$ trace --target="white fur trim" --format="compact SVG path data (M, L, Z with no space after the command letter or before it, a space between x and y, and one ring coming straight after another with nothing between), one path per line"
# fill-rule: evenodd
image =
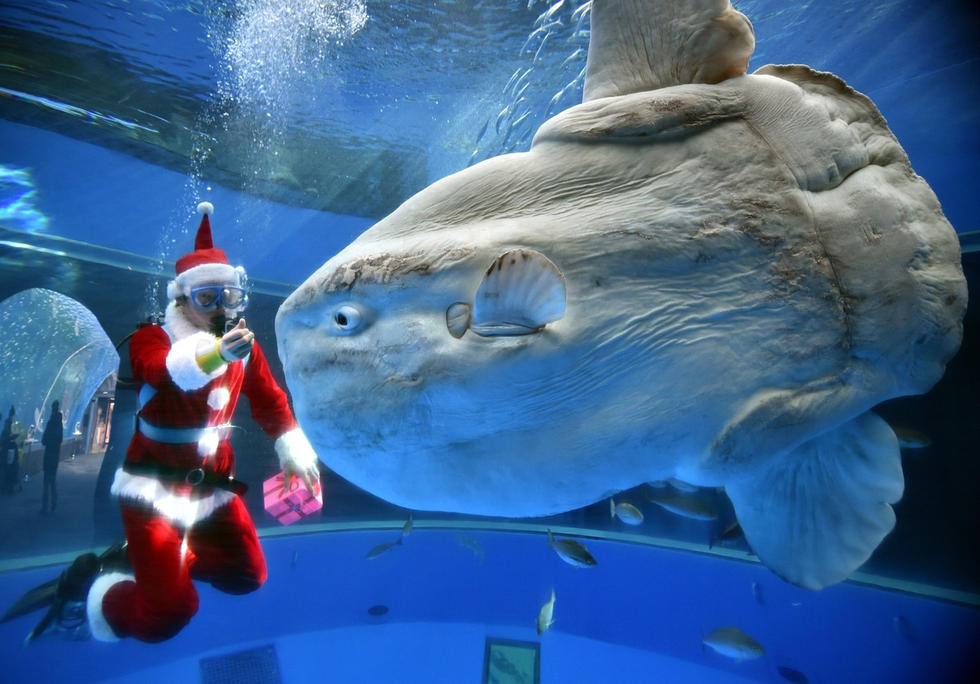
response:
M226 407L230 398L230 391L225 387L220 386L213 389L209 394L207 400L207 405L217 412Z
M217 338L209 333L201 331L193 335L173 342L171 349L166 358L166 365L172 380L181 389L185 391L199 389L224 373L228 364L222 364L210 374L204 372L198 364L197 357L199 350L206 350L214 347Z
M191 268L178 275L175 282L178 294L188 295L192 288L207 284L226 284L238 286L239 282L239 276L235 268L227 264L217 263L205 263ZM168 296L171 290L168 285Z
M168 303L165 315L163 326L165 330L168 334L172 342L194 335L202 331L185 316L181 307L177 306L176 302L172 301Z
M296 428L281 435L274 443L274 447L279 459L281 469L288 461L301 469L308 470L317 463L317 456L312 446L303 432L300 428Z
M211 215L214 211L214 207L212 203L206 201L202 201L197 205L197 209L198 213L205 215Z
M93 583L89 590L86 601L86 610L88 621L92 636L99 641L111 642L120 640L106 619L102 609L102 602L105 595L113 585L123 581L135 581L134 575L117 572L112 572L98 576Z
M111 489L111 493L126 501L139 502L150 505L159 513L175 523L189 527L198 521L206 518L219 508L234 499L236 495L232 492L218 489L208 496L192 499L188 496L175 493L158 480L147 476L130 474L120 469L116 473Z

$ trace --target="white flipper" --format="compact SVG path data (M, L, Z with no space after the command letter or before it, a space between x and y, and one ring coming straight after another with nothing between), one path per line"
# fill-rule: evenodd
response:
M875 414L865 413L802 444L792 451L766 464L754 476L728 484L726 488L748 542L763 563L789 582L815 590L843 580L866 561L880 542L894 528L895 516L890 504L901 499L904 485L898 442L890 427Z
M556 266L549 259L539 252L527 249L516 249L501 255L490 266L475 296L472 312L471 329L481 335L520 335L538 331L546 324L560 319L564 315L566 294L564 278Z

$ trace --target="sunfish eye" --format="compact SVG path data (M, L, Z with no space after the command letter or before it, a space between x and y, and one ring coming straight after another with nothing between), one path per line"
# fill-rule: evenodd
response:
M333 313L332 318L333 324L336 331L341 334L351 334L358 331L362 325L363 317L360 310L356 307L349 304L339 306Z

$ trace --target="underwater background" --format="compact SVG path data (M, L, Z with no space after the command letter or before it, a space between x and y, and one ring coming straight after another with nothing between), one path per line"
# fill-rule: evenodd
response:
M240 478L253 485L246 498L269 556L270 580L258 595L235 598L202 592L202 614L173 642L162 646L46 643L21 648L30 620L2 624L0 654L12 681L153 681L194 676L203 681L590 681L971 681L978 675L980 542L980 362L977 348L980 253L975 184L980 174L980 22L973 2L789 2L747 1L733 3L753 21L757 45L749 67L796 62L834 73L875 102L959 235L970 296L962 346L940 382L926 395L890 400L875 409L903 439L904 497L895 507L897 525L853 580L815 594L794 588L759 565L743 540L729 530L734 516L723 492L685 492L713 512L703 520L680 516L655 505L656 487L648 485L618 495L644 512L639 527L610 516L609 501L546 519L492 519L401 509L364 492L324 469L324 508L292 526L282 528L263 508L260 483L277 471L271 441L246 417L233 437ZM0 1L0 408L13 405L26 428L39 420L52 396L71 396L59 481L62 503L58 517L39 517L41 445L28 441L18 490L0 499L0 596L7 604L81 552L118 541L122 530L108 486L129 441L136 406L124 340L140 322L162 312L174 260L191 248L198 201L213 201L216 241L250 277L249 324L268 351L274 349L273 319L281 301L322 263L413 194L443 176L502 153L527 150L534 132L548 117L581 101L588 36L588 3L521 0L386 2L365 0L99 1ZM43 313L65 302L35 288L63 295L89 310L104 331L72 331L83 343L63 348ZM732 623L764 645L764 657L740 663L703 648L702 635ZM548 529L585 541L599 562L596 568L570 568L547 546ZM555 626L538 636L533 622L555 588ZM295 667L312 649L324 649L314 666ZM60 384L41 388L36 378L54 375ZM403 542L367 559L370 550L398 540ZM283 382L278 359L268 354L275 375ZM124 357L116 372L112 346Z

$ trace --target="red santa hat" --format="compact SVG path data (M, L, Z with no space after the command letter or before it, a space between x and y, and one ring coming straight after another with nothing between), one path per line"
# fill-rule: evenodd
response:
M176 263L176 279L169 282L167 290L168 298L172 300L183 294L188 294L194 287L210 283L238 283L238 274L230 264L224 251L213 246L209 216L213 213L213 205L208 202L201 202L197 208L202 217L196 236L194 251L182 256Z

